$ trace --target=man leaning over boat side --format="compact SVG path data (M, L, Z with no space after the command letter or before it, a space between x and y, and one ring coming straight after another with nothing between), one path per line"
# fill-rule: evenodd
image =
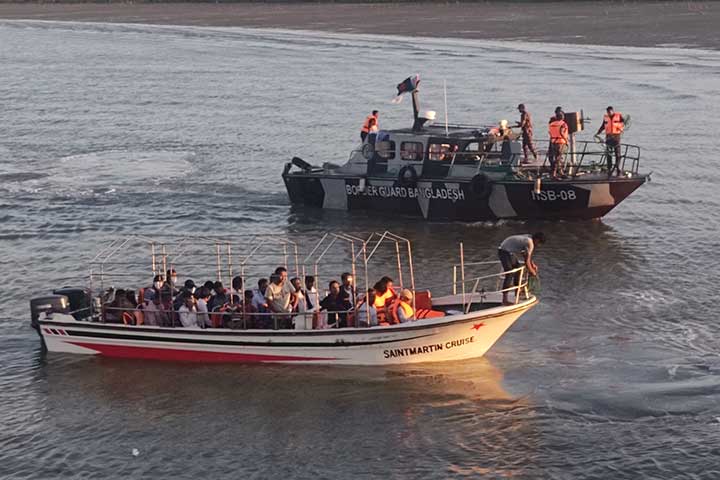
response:
M539 245L545 242L545 235L541 232L537 232L532 234L522 234L509 236L502 242L498 248L498 256L503 268L503 272L514 270L521 266L519 258L522 255L526 267L530 275L537 276L538 272L538 268L533 259L535 248ZM508 298L511 289L519 284L521 271L517 271L504 276L502 299L503 305L512 305Z

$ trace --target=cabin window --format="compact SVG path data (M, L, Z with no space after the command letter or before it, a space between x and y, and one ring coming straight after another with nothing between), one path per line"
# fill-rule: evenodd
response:
M385 160L395 159L395 151L396 145L394 141L382 141L376 143L376 151L381 158Z
M419 142L401 142L401 159L407 161L421 161L423 157L423 144Z
M467 144L461 153L459 153L456 159L456 163L461 164L471 164L480 160L485 152L483 146L484 145L477 141L474 141Z
M452 154L453 146L449 144L443 143L434 143L429 145L428 152L428 156L429 160L438 161L451 161L453 156Z

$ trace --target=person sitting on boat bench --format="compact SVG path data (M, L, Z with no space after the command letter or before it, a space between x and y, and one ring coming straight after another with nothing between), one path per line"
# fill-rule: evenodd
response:
M195 301L194 295L188 295L184 297L184 304L179 308L178 313L179 320L182 326L186 328L198 328L198 316Z
M341 273L341 286L340 295L343 300L347 303L348 310L353 308L355 304L356 300L356 293L354 285L354 278L352 274L348 272Z
M211 298L208 304L208 310L212 312L229 302L229 297L221 281L216 281L213 286L213 289L215 293Z
M398 299L394 301L390 309L390 315L391 323L395 324L400 323L405 323L414 320L414 315L415 313L412 305L413 297L413 293L407 289L403 289L400 294Z
M199 327L204 328L213 327L208 314L208 302L211 297L210 289L204 286L198 289L195 294L196 299L197 321Z
M360 299L356 307L355 316L357 320L357 325L360 327L371 327L378 326L378 322L377 311L374 305L375 299L375 289L368 289L366 296Z
M334 280L328 284L329 293L320 303L321 310L327 311L327 326L343 328L347 326L347 314L344 312L345 308L344 302L340 295L340 283Z
M278 315L274 315L275 323L278 328L290 328L291 324L289 315L292 311L291 300L292 302L292 293L287 281L287 271L282 267L278 267L275 274L271 275L269 284L266 290L265 297L269 310Z
M165 285L171 292L172 297L174 298L178 295L179 291L177 287L178 278L177 273L174 269L169 269L166 273L165 281Z
M525 265L531 275L537 276L538 270L537 266L533 260L533 255L536 247L545 242L545 235L541 232L537 232L532 234L526 234L514 235L506 238L500 245L498 249L498 256L503 268L503 272L507 272L519 268L520 264L518 256L522 255L524 259ZM519 284L521 271L517 271L510 274L505 274L504 278L502 300L503 305L512 305L508 298L511 289Z
M146 301L143 307L144 319L144 325L165 327L166 326L170 326L170 319L167 311L162 304L161 300L160 291L155 289L147 291L145 294L147 300L149 296L149 301Z
M392 303L392 300L397 296L393 288L393 282L391 278L384 276L375 284L374 289L376 293L374 305L377 311L379 322L384 322L386 318L387 310Z

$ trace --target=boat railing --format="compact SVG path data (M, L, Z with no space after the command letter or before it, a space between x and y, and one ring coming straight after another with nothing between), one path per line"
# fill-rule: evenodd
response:
M613 169L618 169L624 175L637 175L640 167L640 146L621 143L620 148L621 154L619 164L615 167L615 147L609 146L603 142L581 141L574 141L575 145L568 150L563 156L563 161L568 175L574 177L588 173L594 173L599 172L608 173L608 157L611 157ZM550 150L538 150L538 155L543 158L542 169L550 169ZM533 163L525 166L521 165L519 169L531 171L535 170L539 167Z
M181 272L186 279L210 273L218 279L213 283L235 288L235 280L239 278L238 295L229 295L230 307L240 304L251 285L250 278L259 280L281 267L285 268L289 277L295 276L301 283L313 276L317 289L337 279L340 272L353 277L359 298L375 285L374 279L391 274L398 292L406 288L413 292L425 291L416 287L411 243L408 239L388 231L382 231L363 236L342 232L328 232L313 246L300 238L286 238L282 235L248 234L210 236L166 235L158 239L137 235L115 239L91 260L90 289L94 294L90 318L97 321L106 321L108 313L114 322L138 323L134 318L122 316L131 313L120 308L132 304L143 304L145 288L151 278L159 275L162 281L168 281L161 275L181 266ZM515 292L516 303L523 293L528 299L527 274L523 267L509 272L502 272L497 261L465 263L462 242L460 248L460 263L454 266L452 284L442 286L443 290L455 294L462 290L462 302L458 301L458 310L468 311L473 303L483 303L485 294ZM180 313L171 309L175 296L165 284L156 295L167 297L164 310L175 317ZM466 267L492 268L497 270L471 276L466 274ZM499 282L508 275L516 275L513 287L503 291ZM109 298L122 295L121 290L125 291L127 302L119 300L115 303ZM112 279L117 279L122 288L106 288ZM415 310L417 296L413 294L412 306ZM339 262L338 254L346 259ZM345 315L349 312L330 312ZM124 289L133 284L136 288ZM204 273L200 273L204 264Z
M368 324L360 325L359 319L362 315L363 307L367 308L365 296L358 296L357 303L353 308L345 310L332 310L316 309L305 311L279 312L269 312L245 311L243 301L232 301L221 308L206 312L175 309L167 306L167 300L175 300L171 297L152 310L147 310L146 304L141 304L136 307L121 307L105 304L91 319L98 322L131 325L144 325L147 314L152 314L160 325L152 325L167 328L183 328L180 317L191 313L199 321L211 323L213 328L284 330L293 329L293 319L297 324L297 318L305 318L306 326L308 318L312 320L312 329L339 328L342 318L348 326L359 328L371 328ZM514 293L514 304L532 297L528 287L527 269L523 266L507 271L477 276L448 284L427 286L413 291L415 300L417 293L451 287L454 295L457 295L457 288L460 284L463 292L462 303L462 313L469 313L473 305L483 304L489 300L494 303L498 299L488 299L489 294ZM501 288L500 281L507 275L518 275L518 282L509 288ZM474 262L465 265L492 265L500 262ZM487 280L495 281L495 287L487 285ZM369 318L369 313L366 309L364 318ZM380 315L388 316L390 312L384 312ZM417 306L413 304L413 310L417 312ZM330 323L327 319L335 319Z

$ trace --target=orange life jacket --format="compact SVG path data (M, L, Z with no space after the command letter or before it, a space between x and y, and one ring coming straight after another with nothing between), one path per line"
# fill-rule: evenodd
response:
M390 313L391 319L394 324L401 323L398 315L398 309L402 308L403 311L406 318L411 318L414 314L412 306L406 302L399 299L395 300L390 309Z
M605 134L618 135L622 134L624 130L624 124L621 113L616 112L611 116L607 114L604 115L605 130Z
M371 114L367 116L365 120L361 129L361 132L369 133L370 129L370 120L373 119L375 120L375 124L378 125L377 121L377 117Z
M566 122L563 120L555 120L549 124L549 131L551 143L556 144L568 144L568 128Z

